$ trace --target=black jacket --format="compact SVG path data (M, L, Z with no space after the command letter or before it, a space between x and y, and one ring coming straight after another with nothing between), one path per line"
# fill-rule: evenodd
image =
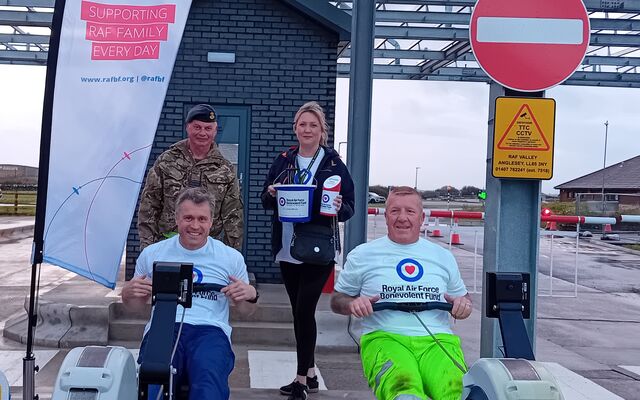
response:
M322 188L325 180L330 176L337 175L341 176L341 185L342 205L338 213L338 221L342 222L347 220L353 216L355 200L354 195L354 185L348 170L336 151L330 148L322 146L325 152L314 177L314 182L317 186L313 194L312 219L308 223L327 226L331 226L333 218L325 216L319 214L321 202ZM268 186L277 183L287 183L290 175L286 170L295 168L298 151L298 147L294 146L278 155L272 164L264 183L261 198L263 207L268 210L274 210L272 217L272 234L271 238L272 254L275 257L282 247L282 224L279 220L275 197L271 196L267 190Z

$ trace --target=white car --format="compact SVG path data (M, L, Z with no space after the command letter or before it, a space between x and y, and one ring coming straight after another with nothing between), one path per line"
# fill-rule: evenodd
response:
M375 193L371 192L369 192L368 195L368 203L384 203L386 200L386 198Z

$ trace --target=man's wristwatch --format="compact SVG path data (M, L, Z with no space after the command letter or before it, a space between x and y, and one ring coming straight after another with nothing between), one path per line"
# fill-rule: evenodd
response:
M249 300L245 300L248 302L253 304L257 303L257 302L259 298L259 293L256 289L256 293L255 298Z

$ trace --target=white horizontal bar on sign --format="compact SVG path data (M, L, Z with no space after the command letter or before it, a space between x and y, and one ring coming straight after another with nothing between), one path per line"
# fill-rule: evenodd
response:
M603 224L601 225L608 224L616 224L616 219L612 217L590 217L586 216L585 219L585 223L590 224Z
M621 222L631 222L640 223L640 215L621 215Z
M516 43L539 44L573 44L575 45L583 43L583 21L578 19L525 18L501 17L479 17L477 21L477 41L488 43Z

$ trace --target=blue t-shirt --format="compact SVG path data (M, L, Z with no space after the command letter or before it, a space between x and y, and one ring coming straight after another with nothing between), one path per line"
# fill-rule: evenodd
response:
M146 275L151 278L154 261L167 262L184 262L193 263L194 273L193 279L194 283L213 283L225 286L231 283L228 276L233 276L247 283L249 282L246 266L241 253L217 240L209 237L206 244L201 248L194 250L188 250L179 243L179 235L169 239L156 243L145 248L140 255L136 264L135 276ZM222 293L206 291L193 294L192 307L185 310L184 323L195 325L206 325L220 327L230 340L232 328L229 324L229 301ZM183 306L177 306L176 322L181 322ZM145 335L150 326L150 320L145 327Z
M335 291L351 296L380 296L380 302L417 302L434 301L445 302L444 293L457 297L465 295L467 290L461 277L458 266L451 252L422 238L411 244L397 244L385 236L373 241L360 245L348 254L346 263L335 286ZM421 336L429 335L414 315L400 311L385 310L378 311L363 319L363 334L378 330L410 336ZM448 312L437 310L419 312L420 317L433 333L452 333Z

